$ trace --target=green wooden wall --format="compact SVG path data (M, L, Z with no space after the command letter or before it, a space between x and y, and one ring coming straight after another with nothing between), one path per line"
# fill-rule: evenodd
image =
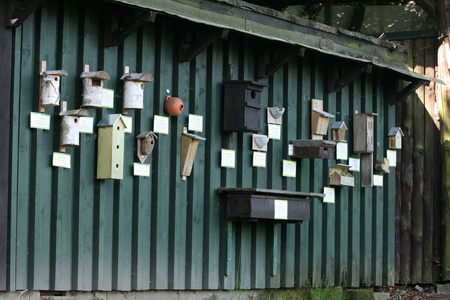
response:
M155 23L147 23L117 47L103 48L104 23L102 1L64 1L48 0L14 33L11 120L9 266L7 274L9 290L70 290L235 289L294 287L310 281L318 285L323 278L332 283L350 286L394 284L395 172L384 176L384 187L360 188L360 175L354 172L356 187L336 188L336 204L324 204L318 199L311 199L311 221L295 224L232 222L225 218L225 203L216 192L217 187L251 187L320 193L328 183L328 169L336 160L303 159L297 163L297 178L281 177L282 159L288 159L288 144L291 139L310 138L310 110L312 98L324 100L324 109L349 125L349 151L352 156L352 111L377 112L374 158L385 156L388 129L395 124L395 109L384 102L382 74L375 72L358 78L339 93L326 93L326 68L334 60L307 51L305 58L295 58L271 77L261 81L270 84L262 93L262 109L271 106L285 107L281 140L270 141L267 156L267 168L252 168L251 134L233 134L232 139L237 161L235 169L220 168L220 150L229 145L229 136L222 132L223 79L229 79L229 65L234 64L234 80L256 80L256 56L259 47L254 40L232 34L228 40L220 40L198 55L193 62L178 63L178 31L185 26L176 19L158 15ZM46 112L51 115L51 130L30 129L30 113L38 110L39 60L46 60L48 69L64 69L70 75L61 79L61 94L70 109L81 106L81 73L83 64L89 64L92 71L105 70L112 78L104 86L115 90L115 109L89 110L97 123L104 114L120 113L122 105L122 74L124 65L130 66L130 72L150 72L156 80L145 85L145 110L128 113L133 119L133 133L125 135L124 180L96 180L97 134L81 134L79 147L66 149L71 156L72 169L51 167L52 153L59 150L59 108L47 108ZM170 118L170 135L160 135L154 150L145 162L151 164L150 178L132 177L132 163L137 162L135 137L142 131L153 130L153 115L165 115L163 105L167 89L184 101L185 109L182 115ZM187 113L203 115L206 141L200 141L192 175L186 181L180 181L180 155L182 127L187 125ZM262 133L267 133L267 124L262 121Z

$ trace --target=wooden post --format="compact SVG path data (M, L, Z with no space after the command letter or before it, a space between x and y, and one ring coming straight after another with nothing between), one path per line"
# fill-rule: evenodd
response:
M129 66L124 66L124 70L123 73L124 75L129 73ZM124 108L123 107L122 114L126 115L128 114L128 110Z
M66 147L61 145L61 140L62 130L60 129L60 147L59 152L64 153L66 152ZM62 101L61 104L61 112L67 111L67 101ZM63 118L62 115L61 118ZM61 128L63 127L59 127ZM61 123L62 125L62 122Z
M41 103L42 84L42 75L40 75L39 95L39 112L45 112L45 108ZM40 64L39 74L40 74L45 71L46 71L46 61L41 61Z

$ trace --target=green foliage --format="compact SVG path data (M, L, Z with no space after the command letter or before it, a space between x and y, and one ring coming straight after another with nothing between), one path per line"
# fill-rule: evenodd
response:
M308 290L305 288L298 288L296 289L281 289L266 291L256 297L256 300L308 300L309 298Z
M337 300L348 300L349 298L347 292L341 287L336 287L328 283L324 283L320 286L314 286L312 285L308 287L310 299L313 300L326 300L330 299Z
M97 296L95 296L91 299L94 300L104 300L104 299Z
M373 300L375 297L373 290L367 289L356 289L352 290L348 290L347 292L349 296L348 299L349 300Z

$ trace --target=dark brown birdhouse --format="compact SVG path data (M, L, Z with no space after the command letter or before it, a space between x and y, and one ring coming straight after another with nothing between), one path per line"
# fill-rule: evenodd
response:
M136 137L137 139L137 154L138 158L141 163L144 163L149 154L152 152L156 141L156 139L158 139L157 135L152 131L146 131L141 133Z
M353 121L354 139L354 153L374 153L374 116L379 115L376 113L360 113L362 114L355 113Z

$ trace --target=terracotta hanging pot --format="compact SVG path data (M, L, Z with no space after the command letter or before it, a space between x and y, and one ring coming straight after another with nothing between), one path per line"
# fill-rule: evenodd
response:
M165 100L164 108L165 108L166 113L172 116L177 116L181 114L184 108L184 105L181 99L176 97L167 96Z

